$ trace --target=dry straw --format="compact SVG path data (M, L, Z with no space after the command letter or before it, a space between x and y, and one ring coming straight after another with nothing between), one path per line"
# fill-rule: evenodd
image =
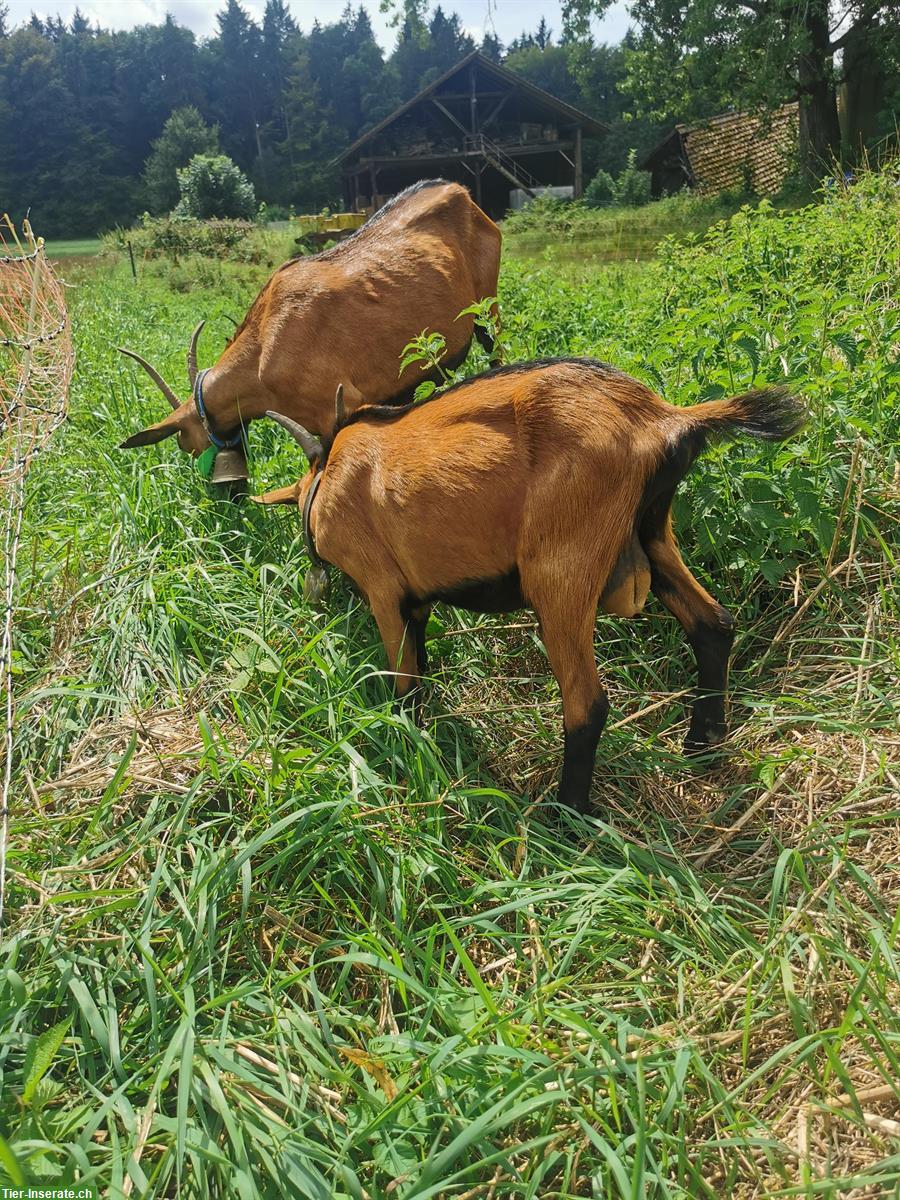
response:
M43 239L34 237L29 221L24 221L21 239L7 213L0 218L0 410L0 493L3 515L4 566L2 631L0 635L0 692L2 696L4 731L2 779L0 797L0 926L4 913L10 794L13 770L14 733L13 660L16 566L26 494L25 481L30 466L65 417L67 394L74 364L74 355L63 287L46 258Z

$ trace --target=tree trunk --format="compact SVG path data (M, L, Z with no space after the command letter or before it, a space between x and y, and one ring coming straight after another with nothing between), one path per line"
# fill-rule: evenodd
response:
M844 79L844 104L842 138L846 154L851 164L857 163L865 158L866 144L876 136L878 111L886 101L888 80L883 63L877 53L871 28L858 23L848 31L844 41L842 67Z
M799 103L799 155L801 168L809 180L819 180L832 169L835 157L839 155L840 135L828 24L828 0L802 0L796 10L801 44L797 62Z

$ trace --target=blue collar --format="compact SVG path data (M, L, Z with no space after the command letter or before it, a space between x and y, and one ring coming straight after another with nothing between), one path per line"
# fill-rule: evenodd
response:
M197 413L211 443L219 450L236 448L243 443L245 431L242 423L234 434L227 438L222 438L214 432L204 404L203 395L203 381L211 368L207 368L198 372L193 391L194 402Z

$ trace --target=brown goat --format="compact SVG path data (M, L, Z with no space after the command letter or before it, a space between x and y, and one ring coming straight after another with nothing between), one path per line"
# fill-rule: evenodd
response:
M356 234L321 254L295 259L281 267L263 288L215 365L205 373L197 371L197 342L202 324L193 333L187 359L192 397L184 403L143 357L125 349L148 373L175 409L166 419L124 440L122 449L148 445L177 434L180 447L196 456L213 444L240 449L242 425L274 408L319 433L332 430L334 378L345 380L348 412L366 400L379 403L406 403L424 377L415 363L397 375L403 347L425 328L444 334L449 360L457 364L465 358L474 334L491 354L493 342L462 310L497 293L501 231L475 204L463 186L438 180L418 183L388 202Z
M313 551L348 575L372 607L402 697L426 670L424 626L435 600L484 613L533 608L563 700L565 748L559 796L580 811L586 808L596 748L609 708L593 656L596 607L624 616L638 613L650 588L683 626L696 657L700 679L685 750L700 753L725 737L725 691L734 620L699 584L681 560L669 515L675 489L710 438L745 435L781 441L803 426L802 405L783 388L771 388L684 408L673 407L641 383L601 362L569 358L501 368L457 385L427 402L402 411L366 406L337 421L334 435L323 444L288 419L269 413L298 439L310 459L310 471L296 484L259 498L262 503L298 503Z

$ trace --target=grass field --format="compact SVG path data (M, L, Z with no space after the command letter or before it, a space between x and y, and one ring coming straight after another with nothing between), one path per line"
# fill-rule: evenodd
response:
M561 705L530 613L501 619L440 610L428 629L434 674L421 730L392 709L376 627L342 583L321 612L302 599L305 560L296 516L216 499L172 443L130 454L115 449L120 438L162 415L162 400L114 347L132 344L182 386L188 332L205 316L202 363L212 362L266 266L222 272L185 291L184 272L132 279L123 265L72 269L72 317L79 356L69 422L31 472L17 621L18 753L10 848L10 924L0 948L0 1181L89 1182L109 1197L514 1198L889 1197L900 1185L898 656L898 210L891 180L872 178L821 206L785 216L763 207L684 245L665 243L653 264L565 271L510 255L502 270L501 303L510 357L589 353L618 364L681 404L786 378L809 402L809 429L788 445L719 447L696 466L675 511L684 557L738 619L728 752L718 768L699 775L679 755L695 668L680 629L654 601L634 623L600 617L595 646L613 707L597 760L591 818L559 812L551 800L560 754ZM251 434L253 489L285 482L304 468L278 429L259 425Z
M100 252L102 245L100 238L81 238L77 239L50 239L47 243L47 255L51 260L65 258L94 256Z
M659 243L669 236L684 237L703 234L711 225L732 215L739 206L739 201L684 192L640 207L613 206L594 209L555 200L540 200L509 216L503 224L507 252L519 258L542 260L557 266L648 260L653 256Z

